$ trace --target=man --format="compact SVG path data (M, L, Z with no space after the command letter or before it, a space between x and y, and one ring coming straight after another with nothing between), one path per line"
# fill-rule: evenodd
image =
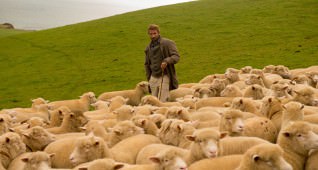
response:
M160 30L158 25L152 24L148 27L148 34L151 40L151 41L145 50L145 68L147 79L149 82L151 93L154 96L158 97L160 101L164 102L168 100L169 96L169 90L172 90L178 88L178 83L175 69L174 65L178 62L180 57L177 48L175 44L172 40L167 39L160 36Z

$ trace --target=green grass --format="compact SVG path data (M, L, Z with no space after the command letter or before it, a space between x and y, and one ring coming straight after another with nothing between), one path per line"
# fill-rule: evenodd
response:
M109 91L134 88L136 83L145 79L144 68L144 49L149 41L146 29L151 22L160 25L162 36L172 39L176 42L182 59L176 66L180 83L197 82L208 74L223 73L227 67L239 68L248 65L258 68L271 64L275 65L282 64L292 69L317 65L318 61L318 0L202 0L197 1L138 11L83 23L52 29L9 36L0 36L0 66L2 70L0 74L0 108L19 107L29 106L31 98L42 97L52 101L56 100L76 98L83 93L89 91L94 91L97 95L105 91Z
M5 29L0 27L0 38L1 38L14 35L23 33L30 32L30 31L23 30L11 29Z

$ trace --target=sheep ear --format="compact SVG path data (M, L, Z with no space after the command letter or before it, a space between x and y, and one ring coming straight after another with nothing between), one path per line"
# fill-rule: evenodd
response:
M116 170L120 169L124 167L124 164L118 164L120 163L116 164L113 168L115 170Z
M85 127L79 127L80 130L85 131L86 131L87 128Z
M195 136L190 135L186 135L186 139L188 139L190 141L195 141Z
M227 136L228 134L228 132L224 131L220 133L220 139L221 139Z
M303 103L300 109L302 109L300 110L304 109L305 105Z
M77 169L79 170L88 170L88 167L81 167L79 168Z
M146 123L146 119L142 119L141 122L142 125L145 125Z
M260 156L258 155L253 155L253 157L252 157L255 162L259 161L260 160Z
M157 157L152 156L154 157L149 157L149 161L150 160L155 163L160 164L160 159L161 158Z
M183 129L182 125L177 125L177 129L180 131L184 130Z
M29 134L25 133L23 133L21 134L27 138L30 138Z
M29 162L29 158L22 158L21 160L26 163Z
M181 114L182 113L182 109L178 110L177 114Z
M114 132L116 135L121 135L122 134L121 131L120 131L117 129L115 129Z
M55 153L52 153L48 155L50 156L48 157L53 158L56 154Z

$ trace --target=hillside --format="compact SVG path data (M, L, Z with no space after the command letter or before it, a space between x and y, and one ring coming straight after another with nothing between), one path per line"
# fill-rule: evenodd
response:
M136 83L145 79L143 63L144 57L143 51L149 40L146 30L149 23L155 23L161 26L161 34L175 41L181 54L181 60L176 66L180 83L197 82L205 76L214 73L223 73L227 67L240 68L247 65L262 69L265 65L271 64L275 65L282 64L290 68L306 67L318 64L318 0L265 0L261 1L249 0L201 0L192 2L143 10L73 25L41 31L22 33L16 35L0 36L0 66L2 70L0 74L0 108L20 107L29 106L31 98L42 97L50 101L65 99L76 98L84 92L92 91L98 94L105 91L109 91L134 88Z

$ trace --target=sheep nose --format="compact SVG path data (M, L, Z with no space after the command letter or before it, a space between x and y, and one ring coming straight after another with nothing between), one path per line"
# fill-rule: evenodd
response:
M187 167L181 167L180 170L187 170Z
M216 157L217 156L217 152L215 151L211 151L209 152L211 155L211 157Z
M240 125L239 127L238 125L238 129L241 131L245 130L244 129L244 126Z

